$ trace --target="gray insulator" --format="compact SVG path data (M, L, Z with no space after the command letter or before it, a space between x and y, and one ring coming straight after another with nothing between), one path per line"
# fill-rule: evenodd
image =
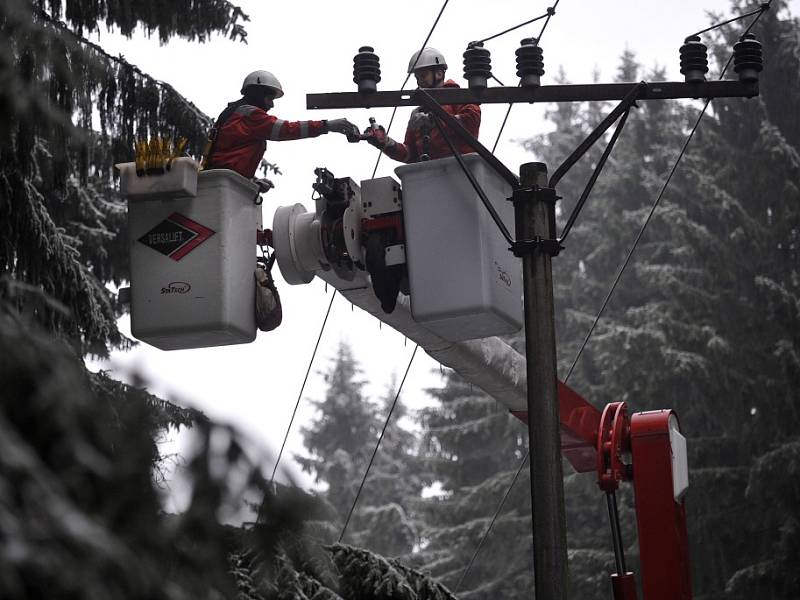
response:
M540 86L540 79L545 71L543 67L543 51L538 45L536 38L526 38L521 41L521 45L516 51L517 74L520 78L520 84L524 87L536 87Z
M685 77L685 81L689 83L701 82L705 81L705 75L708 71L707 48L700 40L700 36L691 36L686 39L684 44L680 49L681 67L680 71Z
M464 71L464 76L467 80L470 88L486 88L491 75L491 63L490 52L484 48L482 42L471 42L463 55Z
M740 81L745 82L754 82L759 80L759 72L763 70L762 45L757 41L752 33L748 33L741 37L739 42L734 45L734 70L739 76Z
M358 91L361 93L374 93L377 89L377 84L381 79L379 58L374 52L374 48L367 46L359 47L359 53L354 56L353 81L358 84Z

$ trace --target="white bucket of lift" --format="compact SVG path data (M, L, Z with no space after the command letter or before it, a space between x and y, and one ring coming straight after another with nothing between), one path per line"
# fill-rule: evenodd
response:
M231 170L208 170L197 175L196 196L176 196L176 191L163 191L170 183L166 181L152 186L150 192L136 193L128 199L131 272L131 328L134 337L163 350L196 348L252 342L256 335L254 307L255 287L254 281L256 230L261 227L261 207L255 204L259 187ZM133 163L119 165L122 178L136 185Z
M459 341L513 333L522 326L522 284L521 261L510 252L508 245L454 157L400 166L395 171L402 181L404 222L412 315L415 320L448 341ZM497 174L476 154L463 155L465 162L509 230L514 232L514 213L512 203L507 200L511 195L511 186Z

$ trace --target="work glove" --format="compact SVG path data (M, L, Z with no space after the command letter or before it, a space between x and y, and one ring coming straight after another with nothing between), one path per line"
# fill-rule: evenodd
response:
M433 118L427 113L419 109L413 111L408 123L408 127L413 130L419 130L423 129L429 131L433 129L434 125Z
M334 119L325 121L325 128L326 132L334 132L343 134L347 137L348 141L358 141L359 137L359 131L357 126L345 119Z
M361 137L367 141L371 145L381 150L385 149L387 145L391 145L395 142L386 135L386 131L384 127L379 125L370 125L365 130Z

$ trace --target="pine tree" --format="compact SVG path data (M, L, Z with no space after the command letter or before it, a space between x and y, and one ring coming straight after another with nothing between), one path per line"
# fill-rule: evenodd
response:
M122 59L113 57L81 36L86 32L97 31L103 22L129 36L138 23L164 41L174 36L205 42L215 32L245 39L240 21L248 19L239 8L224 0L199 1L191 12L178 5L153 10L146 3L69 1L65 10L60 1L9 0L0 6L1 49L0 70L0 202L0 303L24 309L45 327L68 338L79 351L105 355L107 349L124 343L116 328L115 319L118 309L102 284L127 278L124 230L125 210L113 186L113 164L131 160L135 140L146 136L186 137L191 151L199 154L210 120L169 86L156 81ZM95 110L100 130L92 129Z
M203 42L219 33L244 42L246 14L226 0L201 0L188 9L182 4L160 6L156 12L149 3L70 0L9 0L0 5L0 259L0 377L4 389L1 418L3 457L0 461L0 536L22 552L5 556L0 571L0 593L4 598L189 597L287 598L292 597L337 598L338 582L325 551L306 542L305 518L320 519L326 507L298 500L285 490L277 497L265 484L256 465L249 462L238 433L101 375L88 374L79 359L88 353L100 355L126 345L114 322L122 310L105 286L128 279L124 204L115 189L113 164L131 160L135 140L186 137L188 153L198 157L211 120L167 84L157 81L83 37L105 25L130 36L138 25L164 43L175 36ZM153 441L165 428L194 426L199 441L185 471L193 490L189 508L179 516L162 515L153 473L162 460ZM256 521L249 530L221 527L218 515L241 512L243 497L263 497ZM211 438L225 441L222 457L211 451ZM375 437L373 423L351 439ZM364 463L363 451L346 445L359 465Z
M614 400L626 400L633 411L674 406L690 439L691 485L688 500L695 593L700 597L794 597L798 585L788 566L797 555L797 492L764 476L765 471L792 473L799 427L795 392L798 372L797 251L798 118L785 99L797 96L797 23L779 16L784 4L776 2L754 30L764 43L765 63L759 99L715 100L700 126L570 382L598 406ZM561 373L566 372L633 238L644 219L699 112L696 106L646 101L631 117L612 158L570 237L567 249L554 262ZM727 27L715 48L719 69L727 60L741 25ZM736 2L733 13L754 8ZM573 132L557 130L553 135L569 139ZM620 71L632 73L630 56ZM546 161L558 165L559 156L550 154ZM624 512L633 508L629 498L624 501Z
M303 430L305 444L311 458L298 458L304 469L315 474L316 481L329 485L325 497L338 516L337 525L340 532L352 506L395 394L389 391L384 401L384 413L363 396L359 368L348 345L342 342L329 371L325 375L328 386L325 399L314 403L319 410L318 419ZM380 554L395 556L410 553L417 541L416 530L408 513L407 503L419 494L423 484L413 473L413 435L397 423L406 411L398 400L390 423L347 529L347 540Z
M363 396L362 388L366 383L360 379L361 373L349 346L342 342L325 377L328 387L324 399L311 401L318 411L317 419L302 429L304 444L310 456L297 458L304 470L314 475L316 482L329 484L326 497L340 515L344 518L355 494L355 487L368 462L371 452L371 441L376 439L378 427L375 405Z
M5 549L0 566L0 595L4 598L146 598L235 597L234 578L228 573L227 558L241 543L242 534L220 524L219 515L241 510L242 496L262 494L266 488L258 466L248 460L238 433L212 423L195 411L181 409L154 397L140 387L123 385L103 374L88 373L81 359L88 352L102 355L125 343L115 326L119 308L104 285L127 278L124 206L114 188L113 163L131 160L134 139L150 136L184 136L196 153L210 120L172 89L82 38L83 33L98 30L102 22L129 35L138 24L164 41L174 36L203 41L216 32L244 39L241 10L224 0L197 1L190 12L181 5L164 4L156 11L143 2L9 0L0 4L0 297L0 446L0 535ZM163 460L154 441L167 429L192 426L199 441L184 470L192 493L188 508L180 515L163 514L156 474ZM217 456L208 442L213 436L224 448ZM271 531L281 532L291 520L284 518Z
M525 427L494 401L450 371L442 389L428 390L441 404L421 412L420 421L424 433L421 452L426 482L439 486L442 492L421 503L420 510L423 519L422 542L414 562L462 598L512 598L527 597L532 581L530 545L530 500L527 470L522 473L478 558L462 582L462 576L503 495L527 449L527 433Z
M404 428L402 421L409 414L399 395L394 379L386 390L378 417L385 420L391 412L391 417L371 470L353 519L354 533L347 538L352 543L384 556L408 558L419 542L419 534L417 524L416 504L424 485L419 473L420 466L416 451L417 440L415 433Z
M691 557L696 598L795 597L798 584L792 565L798 555L798 495L792 478L797 464L798 411L796 406L798 339L798 176L798 113L788 106L798 92L797 22L781 15L784 4L776 1L755 30L765 45L765 66L758 100L714 100L597 328L569 382L599 408L612 401L626 400L633 411L674 406L689 437L691 484L688 498ZM631 112L625 131L568 240L567 249L554 260L560 376L565 376L607 291L700 111L696 103L644 102ZM480 472L480 467L466 468L472 456L489 447L490 418L478 426L464 406L481 406L449 381L441 393L442 407L427 413L426 451L446 492L431 508L419 562L452 587L470 553L459 556L465 538L477 539L483 528L464 537L460 531L492 514L509 478L498 487L494 503L487 500L493 476L508 468L508 462ZM607 575L613 567L604 501L591 476L573 474L565 467L571 598L600 597L609 592ZM514 545L529 535L529 516L521 517L515 531L502 530L503 512L461 588L465 597L527 597L531 584L521 579L529 549ZM556 131L525 143L552 171L598 122L599 106L558 105L550 114ZM601 149L596 147L559 184L561 226L569 214ZM628 489L619 496L629 567L637 568L633 499ZM519 479L504 509L522 515L528 483ZM631 52L624 53L618 79L636 82L642 71ZM730 26L716 49L720 69L743 26ZM474 496L462 487L463 473L475 474ZM663 70L644 73L645 80L663 80ZM448 438L438 435L439 427L457 432ZM737 2L733 13L754 8Z

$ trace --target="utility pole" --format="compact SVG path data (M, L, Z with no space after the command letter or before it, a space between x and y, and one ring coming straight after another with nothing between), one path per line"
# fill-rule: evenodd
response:
M520 169L520 189L514 192L516 239L531 242L520 244L517 254L522 256L527 375L527 396L534 567L535 600L567 600L567 560L566 527L557 385L556 358L551 244L555 244L555 191L547 188L547 168L544 163L524 163Z
M681 69L686 82L637 82L604 84L540 86L539 77L544 73L539 46L525 42L516 54L520 86L487 88L485 77L491 76L487 50L471 45L465 55L465 74L471 87L378 91L375 86L380 77L378 56L364 46L354 58L354 81L359 84L359 92L307 94L307 109L327 109L420 106L430 113L466 177L515 255L522 259L528 390L527 397L531 484L535 600L567 600L567 549L555 343L552 257L557 255L602 169L626 121L629 110L639 101L685 98L758 97L758 73L762 69L761 46L749 33L734 46L735 71L739 74L738 81L705 81L708 64L706 47L692 36L680 49ZM442 105L600 101L621 101L549 177L544 163L521 164L519 179L460 123ZM616 127L562 233L555 234L555 189L563 176L616 122ZM449 135L453 134L469 146L513 189L516 229L513 238L488 197L468 169Z

